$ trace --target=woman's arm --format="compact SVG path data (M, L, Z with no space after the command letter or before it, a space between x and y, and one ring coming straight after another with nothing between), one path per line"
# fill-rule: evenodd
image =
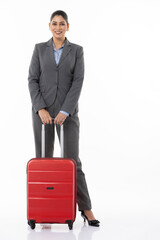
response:
M29 68L28 85L30 93L32 104L35 111L37 114L38 110L45 108L47 106L42 96L39 85L40 70L40 66L38 52L37 45L35 45L31 61Z
M66 96L65 100L61 108L61 110L66 112L72 115L74 111L78 101L82 87L84 76L84 65L83 48L81 47L79 47L77 51L77 55L76 62L74 70L74 73L72 85Z

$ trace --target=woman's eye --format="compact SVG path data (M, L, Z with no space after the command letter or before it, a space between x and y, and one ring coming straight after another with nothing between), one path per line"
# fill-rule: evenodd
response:
M63 26L65 25L65 23L61 23L58 25ZM56 26L58 24L56 23L52 23L52 25Z

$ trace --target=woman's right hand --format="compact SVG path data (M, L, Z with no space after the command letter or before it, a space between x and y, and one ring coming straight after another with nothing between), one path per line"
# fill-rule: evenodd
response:
M46 124L50 124L48 123L52 124L52 118L47 110L43 109L40 109L38 112L39 115L43 124L45 125Z

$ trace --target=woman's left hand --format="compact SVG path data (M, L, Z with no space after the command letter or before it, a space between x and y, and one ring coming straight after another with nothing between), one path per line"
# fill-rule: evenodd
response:
M62 113L60 111L57 116L56 116L54 120L54 124L59 124L61 126L64 122L67 117L68 116Z

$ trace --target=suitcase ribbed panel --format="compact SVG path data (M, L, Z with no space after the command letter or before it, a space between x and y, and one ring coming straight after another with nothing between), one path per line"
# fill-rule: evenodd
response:
M56 158L36 158L29 161L27 167L27 176L28 182L27 186L28 198L28 207L27 211L28 219L34 219L36 223L64 223L68 220L75 220L76 214L76 167L75 163L72 159Z

